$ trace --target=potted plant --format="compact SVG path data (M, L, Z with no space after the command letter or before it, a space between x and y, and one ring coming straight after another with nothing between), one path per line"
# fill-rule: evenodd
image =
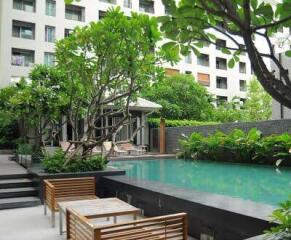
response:
M22 165L27 168L31 166L32 164L32 145L24 143L22 144L18 144L16 152L18 157L18 162Z

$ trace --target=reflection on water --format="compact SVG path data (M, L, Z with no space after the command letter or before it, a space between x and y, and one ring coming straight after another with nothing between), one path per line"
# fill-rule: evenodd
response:
M263 166L243 164L220 163L207 161L162 160L131 160L129 161L115 161L110 163L110 165L125 170L127 174L130 178L157 181L178 187L198 190L200 191L216 193L265 203L275 205L282 201L286 200L291 193L291 168L282 168L278 171L275 167L269 166Z

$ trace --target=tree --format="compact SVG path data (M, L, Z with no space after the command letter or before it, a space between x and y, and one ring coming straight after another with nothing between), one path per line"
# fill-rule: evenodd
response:
M164 78L160 81L141 92L143 96L148 99L156 102L162 105L162 109L157 113L159 117L163 117L169 119L177 119L208 120L210 119L213 110L213 106L211 103L211 97L203 86L199 85L192 76L180 74Z
M291 0L284 0L273 7L267 2L255 0L183 0L179 1L177 6L175 0L163 0L163 2L170 12L170 16L163 16L159 18L162 25L161 29L170 41L164 45L164 49L173 55L175 51L177 57L179 51L184 55L189 54L189 51L193 51L196 55L200 54L199 50L205 42L219 46L215 33L219 33L230 39L235 47L226 46L221 48L222 52L231 56L227 66L232 67L239 61L240 53L247 52L256 75L259 81L266 91L276 100L287 107L291 109L291 80L287 70L280 62L274 51L270 37L282 27L291 27ZM280 70L280 78L275 77L274 73L269 71L264 61L264 58L270 59ZM255 39L259 37L266 41L268 48L264 52L260 52L255 44ZM237 40L237 37L242 38L244 44L240 44ZM286 55L291 57L291 50L287 50Z
M22 138L26 141L30 140L34 140L36 149L44 145L46 141L52 141L60 130L59 121L64 112L64 108L68 105L67 95L64 86L66 85L64 75L59 69L42 65L36 65L32 70L29 76L29 80L22 79L21 81L14 86L2 89L1 91L10 91L11 94L6 95L6 105L5 107L6 111L13 114L13 118L18 121L20 128Z
M247 99L243 107L245 111L244 117L245 117L247 121L253 121L266 120L270 119L272 112L272 106L271 108L272 99L270 95L265 91L264 90L261 85L257 80L258 79L252 79L249 83L248 87L247 88L248 90L247 95Z
M157 29L157 24L156 20L146 15L140 15L133 13L130 18L126 16L118 9L111 9L101 21L91 23L85 27L77 27L69 37L59 41L56 45L56 57L58 66L66 75L66 85L69 101L69 106L66 113L68 121L72 128L74 133L75 142L78 146L75 151L68 159L67 163L80 153L84 159L91 154L94 147L106 140L113 139L116 134L124 125L129 124L131 117L129 110L129 106L136 98L138 92L143 88L160 78L162 71L157 64L160 59L159 51L154 51L156 43L161 39L160 34ZM106 127L100 123L105 122L107 117L119 119L113 125ZM79 131L80 127L80 120L83 120L84 131ZM98 136L95 131L99 132Z

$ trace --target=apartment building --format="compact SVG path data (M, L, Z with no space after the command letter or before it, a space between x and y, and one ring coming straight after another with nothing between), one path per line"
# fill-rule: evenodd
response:
M27 76L31 68L35 64L42 64L53 65L55 61L54 55L55 41L67 37L75 26L83 26L92 21L99 21L110 7L119 6L129 16L131 11L140 12L156 16L167 14L167 10L163 5L161 0L82 0L71 5L66 5L63 0L0 0L0 87L6 86L12 82L18 81L21 76ZM247 83L252 77L251 65L247 55L242 55L239 63L232 69L227 68L227 62L230 56L222 53L217 46L205 46L201 51L201 56L197 57L193 54L185 57L175 66L165 64L166 72L169 75L180 73L192 74L199 83L209 89L209 92L216 96L218 103L231 99L236 96L242 99L246 99L246 89ZM217 33L219 46L225 46L234 47L232 42L219 33Z

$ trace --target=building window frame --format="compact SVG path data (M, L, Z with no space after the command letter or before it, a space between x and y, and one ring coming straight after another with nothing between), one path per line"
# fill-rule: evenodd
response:
M35 61L35 53L33 50L29 50L23 49L12 48L11 53L11 65L15 66L24 67L32 67Z
M56 39L56 28L53 26L46 25L45 28L45 42L54 43Z
M36 11L36 0L13 0L13 9L18 10L24 11L26 12L35 13Z
M56 1L54 0L46 0L46 16L48 16L55 17L56 15Z
M24 39L33 40L35 39L35 25L34 23L26 22L15 20L13 20L12 23L12 36L16 38L20 38ZM32 32L29 35L28 31Z

